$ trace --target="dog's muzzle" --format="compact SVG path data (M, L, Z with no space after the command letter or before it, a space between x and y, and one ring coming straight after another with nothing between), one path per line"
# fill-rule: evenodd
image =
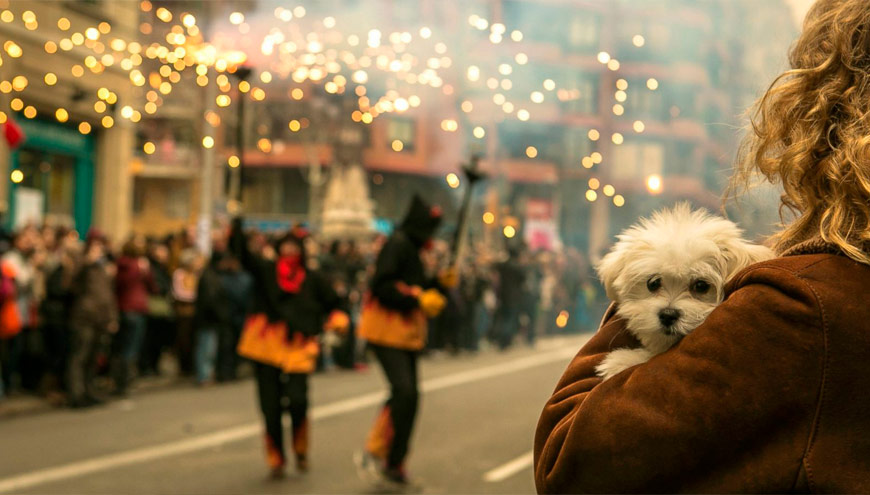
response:
M673 334L673 330L671 328L679 319L681 315L680 311L672 308L666 308L661 310L658 314L659 320L662 325L665 329L667 334Z

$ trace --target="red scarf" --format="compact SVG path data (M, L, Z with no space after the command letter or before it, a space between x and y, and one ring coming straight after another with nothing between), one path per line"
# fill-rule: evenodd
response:
M297 256L283 257L279 258L276 264L276 268L277 282L279 286L283 291L294 294L298 293L306 277L306 271L301 262L301 257Z

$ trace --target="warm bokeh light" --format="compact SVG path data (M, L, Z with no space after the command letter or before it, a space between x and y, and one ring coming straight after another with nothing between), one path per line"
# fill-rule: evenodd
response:
M404 143L400 140L396 140L392 141L391 146L393 150L393 151L398 152L402 151L404 147Z
M446 177L446 181L449 187L454 188L458 188L460 184L460 180L458 176L454 173L449 173Z
M536 158L538 155L538 151L536 147L532 146L528 146L526 149L526 156L530 158Z
M20 170L13 170L10 175L10 179L13 183L18 184L24 181L24 173Z
M647 80L647 85L648 89L653 90L654 90L658 89L659 85L658 81L654 78L651 78Z
M652 174L647 177L646 182L646 187L648 191L652 194L657 194L661 193L663 189L663 185L661 176L656 174Z
M516 228L510 225L508 225L503 228L503 235L507 238L509 239L515 237L516 233Z
M482 217L485 224L490 225L494 223L495 221L495 215L491 212L485 212Z

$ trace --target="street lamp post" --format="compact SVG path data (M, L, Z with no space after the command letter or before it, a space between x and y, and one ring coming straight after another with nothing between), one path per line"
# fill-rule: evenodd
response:
M242 190L244 175L245 128L245 99L244 95L240 90L237 108L236 138L238 162L238 166L232 177L229 198L237 201L240 206L242 199ZM247 66L239 66L233 74L238 79L240 84L248 79L252 73L252 69Z

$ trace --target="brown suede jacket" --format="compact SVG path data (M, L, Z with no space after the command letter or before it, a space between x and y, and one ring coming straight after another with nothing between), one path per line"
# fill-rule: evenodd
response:
M754 265L734 277L726 289L726 298L696 330L671 349L602 383L593 370L609 350L638 345L611 308L596 335L583 347L564 373L540 418L535 439L535 482L540 493L687 492L728 493L835 492L870 493L870 267L857 263L821 241L808 241L789 250L780 258Z

